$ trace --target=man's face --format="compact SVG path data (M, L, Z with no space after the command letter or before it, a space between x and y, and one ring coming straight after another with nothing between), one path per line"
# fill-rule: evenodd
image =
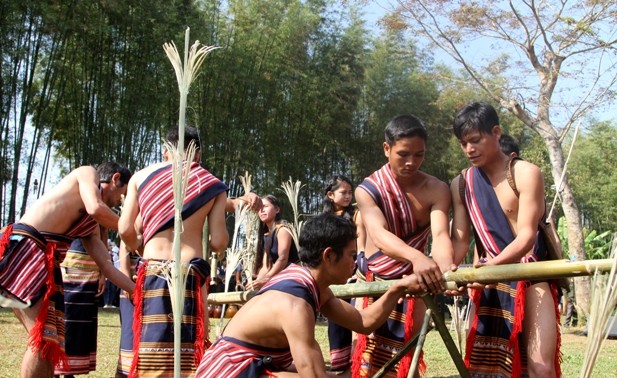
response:
M472 164L472 165L481 167L490 162L495 158L495 153L500 152L499 145L499 141L500 133L498 136L494 127L492 134L484 133L477 130L474 130L464 134L460 141L459 141L462 149L466 156Z
M421 137L409 137L397 140L393 145L384 144L384 153L395 176L399 178L403 178L412 176L418 171L419 171L424 159L426 143Z
M127 184L121 183L119 178L119 174L114 174L110 182L102 185L103 191L102 197L105 204L111 208L117 207L121 204L122 196L125 196L127 191Z
M341 258L336 262L336 255L333 251L330 256L332 264L333 270L336 275L336 284L345 284L352 275L356 267L357 249L355 238L354 240L350 240L344 248Z

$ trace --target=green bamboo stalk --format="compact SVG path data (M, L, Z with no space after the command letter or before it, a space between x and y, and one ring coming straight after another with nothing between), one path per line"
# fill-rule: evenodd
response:
M520 280L534 280L593 275L596 270L605 273L611 271L612 259L604 259L600 260L590 260L573 262L565 260L538 262L523 264L509 264L497 266L486 266L479 268L461 268L453 272L446 272L443 277L449 290L453 290L462 285L473 282L486 283L493 283L501 281ZM366 296L376 296L385 293L398 280L386 280L373 282L361 282L353 284L337 285L329 286L337 298L350 298ZM213 304L236 303L244 303L257 293L253 292L232 292L230 293L218 293L210 295L208 301Z
M462 378L467 378L471 377L466 367L462 357L455 343L454 342L444 321L439 314L439 310L435 304L432 296L428 295L425 295L421 297L424 301L427 308L431 310L433 319L435 326L439 333L459 373Z
M416 352L421 350L423 341L425 337L429 330L428 328L431 316L430 315L430 310L427 309L425 315L422 327L419 333L411 339L387 362L374 374L372 378L381 378L389 371L408 353L416 346ZM413 376L413 370L409 369L410 376ZM414 355L415 358L415 352ZM413 360L412 363L413 366Z
M418 368L420 357L423 347L426 336L430 330L429 328L431 315L431 310L426 308L424 320L420 331L418 340L417 344L412 360L408 374L407 378L413 378Z

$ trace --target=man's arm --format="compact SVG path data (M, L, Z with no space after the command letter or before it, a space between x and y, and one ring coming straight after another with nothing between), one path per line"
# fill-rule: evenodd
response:
M398 281L385 293L375 302L366 308L360 311L350 304L335 297L331 291L323 294L331 296L321 307L320 310L327 318L342 326L358 333L367 334L371 333L385 322L400 298L408 293L418 293L423 292L417 276L413 274Z
M471 229L471 222L465 206L460 197L459 188L459 181L458 176L452 181L450 188L451 197L453 204L453 218L450 235L454 252L454 258L453 263L459 265L463 260L469 249L469 245Z
M227 198L226 203L225 211L229 213L233 213L235 211L235 207L238 206L242 207L248 205L253 211L258 212L263 206L261 198L257 194L250 192L241 197L233 198Z
M134 288L134 283L126 276L113 266L108 250L105 245L101 240L99 231L96 229L93 234L81 238L83 244L87 252L94 260L101 270L103 274L117 286L130 293L132 293Z
M99 224L109 229L118 230L118 215L105 204L102 199L99 187L99 181L98 174L93 167L86 166L78 168L76 176L79 188L79 192L87 213Z
M229 241L229 237L225 222L225 211L227 196L224 191L215 197L213 206L207 218L210 236L210 244L211 250L220 253L225 250Z
M541 171L538 167L525 161L519 161L515 163L516 170L514 170L515 180L520 194L519 201L515 238L501 253L494 258L488 261L487 264L494 265L512 263L516 263L532 249L535 243L538 229L538 224L545 210L544 187L544 183Z
M137 186L136 182L137 178L136 175L132 177L127 185L127 193L122 208L122 212L118 224L118 232L127 249L133 251L138 249L141 245L141 239L139 236L135 226L137 218L139 214L139 207L137 197Z
M385 218L382 212L368 193L361 188L356 188L355 195L360 210L362 214L364 226L368 236L376 247L388 256L401 261L412 263L414 272L420 279L421 285L425 285L424 290L430 290L433 292L441 292L445 290L445 286L441 280L442 273L439 267L432 259L424 255L424 253L408 245L394 234L388 230L387 223Z
M449 213L451 205L451 197L449 187L444 183L439 181L433 189L435 201L431 207L430 216L432 239L431 256L440 268L442 273L457 268L453 266L454 257L454 252L449 230Z
M320 347L315 339L315 320L313 310L308 303L300 299L295 299L290 307L287 315L281 317L281 326L288 341L294 364L298 372L301 377L327 377L323 356Z

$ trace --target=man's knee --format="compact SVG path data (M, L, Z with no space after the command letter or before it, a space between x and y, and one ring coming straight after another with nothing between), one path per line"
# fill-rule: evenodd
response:
M555 377L555 370L554 361L550 360L536 361L528 360L528 372L530 377L549 378Z

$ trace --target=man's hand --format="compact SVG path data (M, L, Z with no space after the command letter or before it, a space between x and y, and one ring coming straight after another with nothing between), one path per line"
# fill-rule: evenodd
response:
M438 294L446 290L445 284L442 279L442 274L440 269L436 263L430 258L424 255L419 254L411 260L413 267L414 274L418 275L418 280L422 290L425 291L429 291L434 294Z
M100 296L105 292L106 284L106 280L105 276L101 273L100 275L99 273L98 289L96 295L95 293L95 297L99 297Z
M460 286L456 289L450 290L446 290L444 294L446 295L453 296L462 296L466 289L466 286ZM449 269L448 271L453 272L457 270L458 268L457 264L452 264Z
M246 289L249 290L260 290L268 281L268 279L266 278L259 278L261 279L257 279L248 284L247 283Z
M252 192L250 192L245 195L242 198L254 212L256 212L260 211L263 206L262 199L256 194Z

